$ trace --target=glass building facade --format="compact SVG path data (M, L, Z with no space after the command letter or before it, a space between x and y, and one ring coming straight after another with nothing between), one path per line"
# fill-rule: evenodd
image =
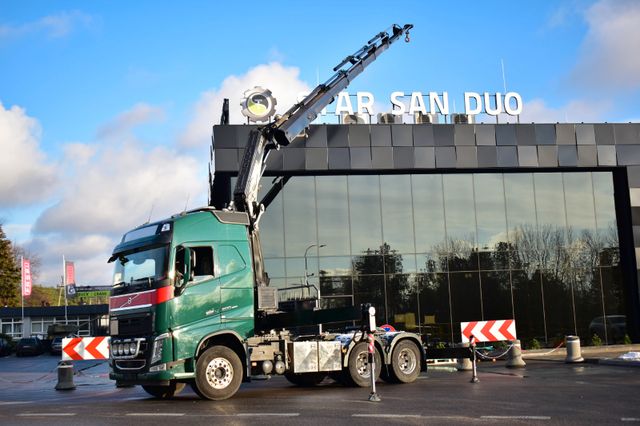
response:
M261 235L266 266L272 285L281 288L299 285L304 281L305 269L314 274L308 281L320 287L323 307L338 307L370 302L376 306L378 322L427 335L433 340L459 342L461 321L516 318L518 336L526 347L535 339L550 346L568 334L576 334L589 343L597 333L603 341L614 342L624 338L602 324L602 319L625 314L612 171L577 171L573 172L545 172L293 176L261 219ZM269 188L271 179L265 177L264 188Z

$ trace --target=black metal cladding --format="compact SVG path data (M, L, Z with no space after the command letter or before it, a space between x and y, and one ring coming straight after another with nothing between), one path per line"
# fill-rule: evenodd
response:
M295 176L421 174L448 173L494 173L606 171L613 175L617 220L621 257L621 274L625 277L624 294L631 336L637 339L640 322L637 258L640 254L640 124L631 123L559 124L390 124L352 125L313 125L306 132L307 138L297 138L292 144L269 159L265 176L289 175ZM254 126L215 126L216 154L215 170L221 180L226 180L237 174L239 160L246 140L238 137L233 141L220 141L234 134L245 133ZM522 277L514 276L510 278L513 283L522 281ZM222 207L227 200L220 199L215 206ZM382 280L381 285L387 286L389 282ZM482 268L483 258L477 259ZM457 288L457 283L451 283L453 289Z

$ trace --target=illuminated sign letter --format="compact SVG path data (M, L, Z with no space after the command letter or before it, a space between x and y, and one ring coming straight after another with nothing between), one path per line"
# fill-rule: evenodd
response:
M351 101L348 92L340 92L337 99L335 113L336 115L340 115L344 113L351 115L354 113Z
M401 115L405 113L405 106L399 98L404 96L404 92L392 92L390 98L390 100L392 104L392 114L395 115Z
M477 93L473 92L465 92L464 95L465 110L465 114L479 114L482 110L482 100L481 96ZM472 98L475 102L475 108L472 108L471 103Z
M410 114L415 114L417 111L423 114L427 114L426 106L425 106L423 97L421 92L412 92L409 111Z
M430 106L430 113L436 113L436 106L440 113L447 115L449 114L449 108L448 93L443 91L441 100L437 93L438 92L429 92Z
M504 108L506 113L513 116L521 114L522 110L522 105L523 103L520 94L513 92L509 92L505 94L504 104ZM512 98L515 102L515 108L511 108L511 102Z
M491 101L492 95L485 91L484 96L484 104L486 113L491 116L496 116L500 114L503 110L502 93L495 93L495 108L492 108L492 103Z
M356 92L357 100L357 109L359 114L364 114L366 109L366 113L373 115L374 113L373 109L374 97L372 93L368 92Z

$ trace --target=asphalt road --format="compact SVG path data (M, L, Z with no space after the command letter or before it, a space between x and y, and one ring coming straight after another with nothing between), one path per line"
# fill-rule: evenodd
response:
M382 402L368 402L369 389L343 387L328 380L316 388L296 388L280 377L244 384L234 399L218 402L200 400L188 387L172 401L161 401L150 398L140 387L117 389L107 377L108 367L104 362L86 361L75 363L77 388L72 391L55 391L57 358L44 355L33 358L0 357L0 425L52 425L121 424L131 425L186 424L193 425L217 423L237 425L254 424L294 425L303 424L504 424L571 424L580 425L640 423L640 368L617 367L587 364L571 365L548 361L530 361L524 370L508 370L500 363L481 363L478 368L480 383L469 383L470 374L446 367L432 368L413 384L401 385L377 384Z

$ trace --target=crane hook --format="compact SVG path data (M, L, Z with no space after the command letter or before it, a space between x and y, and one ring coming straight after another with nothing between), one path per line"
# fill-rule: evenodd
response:
M405 42L408 43L410 42L410 34L408 29L406 32L405 38Z

